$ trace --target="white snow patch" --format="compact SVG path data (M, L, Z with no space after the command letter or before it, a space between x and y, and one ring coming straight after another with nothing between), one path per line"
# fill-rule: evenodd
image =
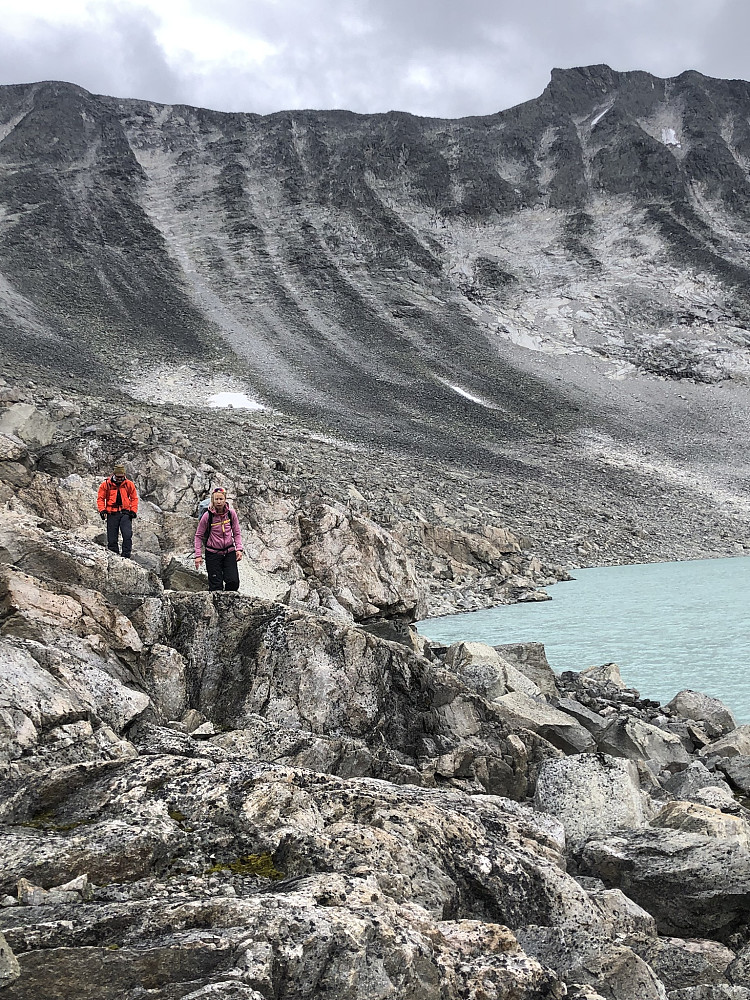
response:
M662 128L662 143L668 146L675 146L681 149L681 144L677 137L676 132L674 128Z
M443 379L438 379L441 383L464 398L476 404L488 408L493 409L497 408L493 404L482 399L463 389L459 386L451 383Z
M595 117L591 123L590 128L593 129L600 120L607 114L610 109L611 111L611 104L601 112Z
M209 397L208 402L208 406L216 408L232 408L256 410L261 410L265 407L260 403L243 393L223 392Z

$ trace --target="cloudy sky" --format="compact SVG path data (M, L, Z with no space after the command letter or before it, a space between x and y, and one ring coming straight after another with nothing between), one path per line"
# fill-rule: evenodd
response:
M643 69L665 77L693 68L712 76L750 79L750 3L746 0L88 0L0 0L0 84L56 79L76 83L95 93L262 113L293 108L344 108L361 112L400 110L445 117L490 113L537 96L547 84L551 68L604 62L618 70Z

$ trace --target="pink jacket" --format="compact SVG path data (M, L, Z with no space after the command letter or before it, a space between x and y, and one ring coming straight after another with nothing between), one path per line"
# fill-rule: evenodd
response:
M242 551L242 540L238 516L234 509L226 506L220 516L212 506L200 519L194 539L195 558L202 558L202 544L204 543L207 550L224 552L233 550ZM204 538L208 527L209 510L212 516L210 532L207 539Z

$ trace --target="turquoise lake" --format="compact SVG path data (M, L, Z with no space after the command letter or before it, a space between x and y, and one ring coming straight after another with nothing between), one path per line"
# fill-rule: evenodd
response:
M547 589L552 601L514 605L419 622L419 632L429 638L448 643L465 640L480 641L491 644L532 641L544 643L550 665L558 672L616 661L626 684L639 690L642 696L665 702L686 687L720 698L733 712L739 725L750 721L750 557L573 570L574 581L559 583Z

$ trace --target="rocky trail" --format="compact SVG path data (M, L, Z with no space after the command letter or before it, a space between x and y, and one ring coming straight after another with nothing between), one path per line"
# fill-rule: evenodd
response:
M492 648L475 642L443 647L418 636L412 623L429 612L544 596L541 588L565 572L542 561L540 540L515 532L472 475L455 466L431 477L405 460L374 490L388 459L344 440L325 438L278 415L219 412L191 424L184 410L135 402L121 407L71 391L6 383L0 393L0 991L9 1000L269 1000L286 997L638 1000L739 1000L750 997L750 734L714 699L685 690L665 706L639 698L612 664L557 676L538 644ZM228 487L241 516L247 549L240 594L208 594L189 557L196 500L218 479ZM107 552L94 505L96 483L121 459L135 473L142 497L132 561Z

